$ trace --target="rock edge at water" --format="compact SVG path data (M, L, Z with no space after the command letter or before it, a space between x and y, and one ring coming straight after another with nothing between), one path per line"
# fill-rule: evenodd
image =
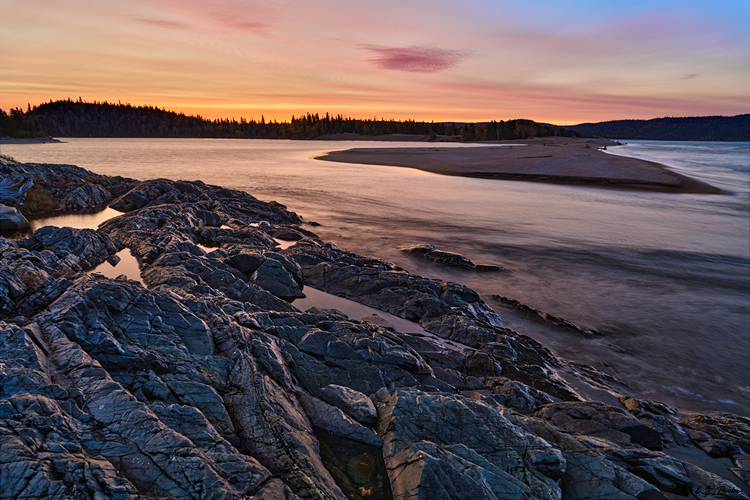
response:
M364 498L387 473L394 498L566 498L746 498L735 484L663 452L669 447L696 444L702 450L734 460L737 478L745 477L748 419L730 416L682 416L666 406L622 396L622 408L584 400L558 375L566 365L537 342L504 327L501 320L473 291L458 284L425 279L386 262L345 252L299 227L301 219L278 204L261 202L248 194L198 182L138 181L101 178L114 208L125 212L94 230L46 227L24 240L0 239L0 498L316 498L325 499ZM302 294L309 285L421 323L428 336L407 334L369 322L352 321L334 312L300 311L287 301ZM324 433L382 449L386 472L367 460L354 458L332 478L320 453ZM139 261L144 285L122 277L114 280L86 272L126 246ZM15 165L36 178L55 179L55 166ZM72 167L59 167L84 185L95 175ZM280 251L272 236L294 234L295 245ZM72 206L65 190L47 195L58 206Z

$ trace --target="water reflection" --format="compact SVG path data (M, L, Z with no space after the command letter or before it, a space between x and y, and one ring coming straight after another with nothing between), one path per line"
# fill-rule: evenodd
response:
M336 483L350 500L367 500L371 499L388 500L392 499L390 483L381 450L376 447L368 445L319 430L315 430L315 435L320 445L320 452L324 466L328 469Z
M108 207L106 207L98 211L90 213L49 216L30 220L30 227L29 232L32 233L43 226L70 227L76 229L96 229L104 222L114 217L121 215L123 213Z
M106 277L114 279L122 275L131 280L140 282L144 287L146 286L141 276L140 266L136 258L129 249L126 248L114 255L120 260L114 265L107 260L89 272L101 274Z
M369 316L378 316L389 323L401 333L408 333L417 334L425 336L429 335L419 324L380 310L365 305L345 298L339 297L311 287L305 286L303 291L306 297L301 299L296 299L292 304L303 312L314 307L318 309L334 309L342 312L348 317L353 320L360 320Z

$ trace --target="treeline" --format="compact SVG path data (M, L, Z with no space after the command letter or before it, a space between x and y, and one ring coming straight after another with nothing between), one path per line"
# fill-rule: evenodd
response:
M0 108L0 137L23 138L32 138L45 137L43 127L36 121L27 117L25 113L19 108L14 108L8 113Z
M617 139L663 140L678 141L750 141L750 114L729 117L719 116L672 118L660 118L648 120L622 120L593 123L586 123L567 127L580 133L584 136L596 136Z
M258 121L251 119L221 119L211 120L198 116L190 116L151 106L132 106L128 104L101 102L84 102L80 97L78 101L69 100L51 101L29 109L27 117L40 123L47 135L60 137L210 138L316 139L336 134L349 133L371 136L390 134L413 134L426 136L432 139L445 138L468 141L519 139L555 136L571 137L578 136L576 132L552 125L546 125L527 120L494 121L478 124L468 123L462 124L448 123L420 122L412 120L358 119L328 115L308 114L290 118L289 122L266 121L263 117Z

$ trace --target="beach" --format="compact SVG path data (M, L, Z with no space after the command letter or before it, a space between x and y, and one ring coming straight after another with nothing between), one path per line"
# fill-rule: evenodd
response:
M607 146L615 146L619 143L600 139L567 139L549 138L460 148L442 147L438 144L420 148L358 148L341 151L333 151L315 158L327 161L414 168L443 175L496 179L562 183L668 192L719 194L721 190L708 184L677 173L655 162L610 155L605 152Z

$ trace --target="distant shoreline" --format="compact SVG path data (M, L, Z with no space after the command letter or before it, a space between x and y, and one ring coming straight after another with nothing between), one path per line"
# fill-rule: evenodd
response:
M446 148L438 145L422 148L357 148L341 151L333 151L314 159L327 161L413 168L443 175L505 180L516 180L630 189L660 192L710 194L722 194L722 190L700 181L677 173L655 162L607 154L599 149L620 144L608 140L596 139L545 138L531 140L502 142L484 147Z
M0 144L30 144L41 143L62 143L63 141L56 139L52 137L36 138L20 138L0 137Z

